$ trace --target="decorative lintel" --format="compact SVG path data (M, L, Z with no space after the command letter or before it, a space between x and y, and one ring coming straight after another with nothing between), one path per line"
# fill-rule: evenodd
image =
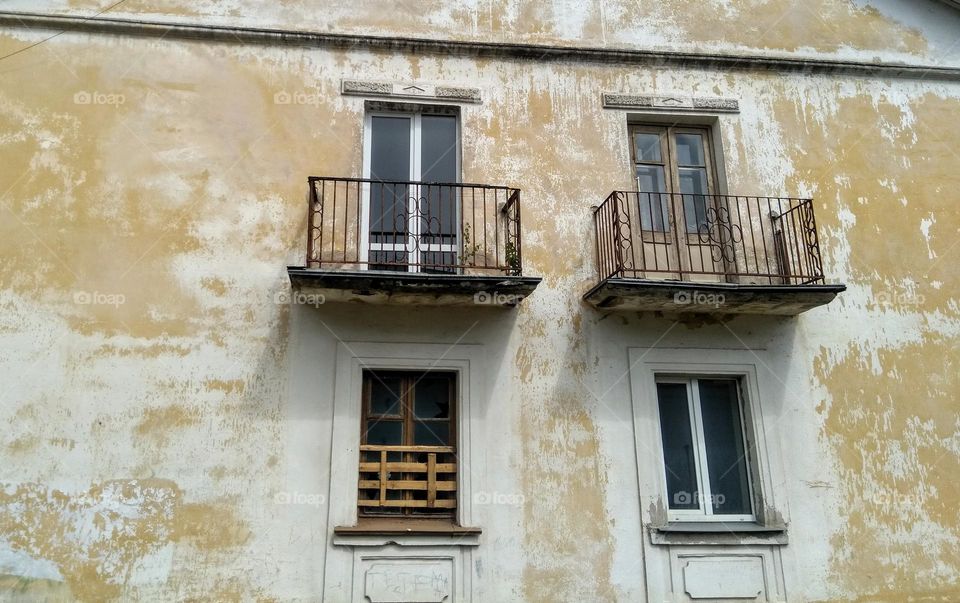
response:
M341 92L345 95L373 96L395 98L413 98L475 103L481 103L480 89L474 88L437 85L421 83L403 82L390 82L344 79L341 83Z
M637 95L610 93L602 94L604 108L627 109L634 109L648 111L671 111L721 113L739 113L739 104L737 99L713 97L692 97L668 95Z

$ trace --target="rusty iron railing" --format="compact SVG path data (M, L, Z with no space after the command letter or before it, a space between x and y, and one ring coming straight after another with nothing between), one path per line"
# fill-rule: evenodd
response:
M820 283L824 280L812 200L778 197L613 191L594 212L599 279L616 278L693 280L758 284L787 284L798 285Z
M346 270L354 269L445 274L498 274L519 277L522 273L520 228L521 224L519 189L478 184L391 181L357 178L309 177L307 267Z

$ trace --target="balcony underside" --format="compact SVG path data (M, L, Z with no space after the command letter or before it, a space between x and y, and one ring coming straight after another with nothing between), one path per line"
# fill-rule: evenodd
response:
M585 294L584 299L599 309L631 311L653 311L679 313L795 315L828 303L847 287L841 284L767 285L634 279L608 278Z
M293 266L288 266L288 273L293 289L308 294L323 295L324 303L335 302L358 302L371 304L461 306L469 305L503 307L514 307L533 291L542 279L535 277L489 275L456 275L384 271L333 271Z

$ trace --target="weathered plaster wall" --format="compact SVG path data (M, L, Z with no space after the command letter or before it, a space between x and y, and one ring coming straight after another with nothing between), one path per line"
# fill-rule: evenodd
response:
M230 0L129 0L107 12L107 16L156 19L182 23L201 22L224 25L282 28L376 35L395 35L426 38L678 50L716 52L744 51L817 57L827 54L873 62L878 59L912 61L922 59L956 65L960 60L955 33L960 21L956 10L934 0L808 0L803 2L756 0L534 0L470 0L454 3L437 0L360 0L348 3L283 0L266 4ZM7 0L4 10L40 11L89 16L111 4L97 0Z
M784 392L783 406L769 409L783 429L769 435L784 459L790 532L788 590L796 600L901 600L909 593L940 601L960 597L960 522L955 511L960 458L958 406L958 173L956 112L960 86L917 82L428 57L65 34L0 63L0 376L0 481L0 593L88 600L111 598L311 599L319 590L329 528L322 507L276 504L276 492L325 493L333 389L331 363L338 339L485 343L493 382L484 426L490 491L523 494L523 502L479 511L483 534L474 581L477 600L637 600L642 597L641 514L651 500L637 488L626 347L755 347ZM469 83L483 89L484 104L463 108L463 179L523 188L525 271L545 278L542 286L513 313L292 306L277 301L289 288L283 268L304 256L306 175L359 175L362 101L337 94L340 77ZM665 318L597 314L578 299L593 280L590 207L629 182L625 114L600 108L600 91L739 97L742 113L720 119L730 191L815 196L827 274L851 287L836 303L793 320L744 318L713 324L677 323ZM932 40L883 11L835 3L864 35L861 47L927 57ZM10 29L0 34L0 56L50 34ZM299 104L276 104L276 93L301 93ZM450 16L450 28L478 8Z

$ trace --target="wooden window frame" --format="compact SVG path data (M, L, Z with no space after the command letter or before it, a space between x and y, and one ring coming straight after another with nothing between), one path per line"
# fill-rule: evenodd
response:
M628 133L632 174L631 177L639 193L652 191L641 191L636 173L638 165L661 166L664 172L664 187L667 198L672 200L674 194L680 194L679 185L679 171L681 167L704 167L707 179L707 195L717 195L719 181L714 152L712 129L708 126L668 125L639 122L628 124ZM692 134L702 136L704 166L680 166L677 156L675 138L677 134ZM635 138L636 133L657 134L660 140L660 162L641 161L637 158ZM659 243L670 243L673 232L676 227L675 220L677 210L672 203L667 209L671 226L665 230L647 229L639 222L644 242ZM691 243L699 243L699 233L687 231L683 233ZM641 208L637 206L637 211L642 212ZM654 210L651 206L651 217Z
M426 475L428 505L436 502L437 486L435 468L438 453L459 466L457 422L459 374L455 371L441 370L386 370L364 369L361 378L360 447L361 474L364 463L364 447L367 446L368 419L380 419L401 423L402 443L396 446L412 449L401 453L401 461L392 461L412 464L417 462L410 455L426 454L428 469ZM447 418L443 420L447 425L447 444L435 446L417 445L415 441L415 401L416 385L429 374L446 376L448 381L450 406ZM452 506L436 507L429 512L410 506L398 506L399 512L389 512L380 507L364 506L358 496L358 518L363 521L379 518L388 518L394 520L443 520L454 523L457 513L458 488L454 484ZM398 415L385 415L371 414L372 381L385 375L400 376L400 406ZM409 483L421 481L412 472L401 472L400 479L389 481ZM382 478L387 472L384 465L379 474L381 498L385 496L386 484ZM403 501L415 501L413 490L403 490ZM460 466L453 473L453 481L456 485ZM430 450L434 448L448 448L443 452ZM382 463L387 463L387 454L383 454ZM441 462L442 467L450 464ZM361 484L359 490L366 490Z

